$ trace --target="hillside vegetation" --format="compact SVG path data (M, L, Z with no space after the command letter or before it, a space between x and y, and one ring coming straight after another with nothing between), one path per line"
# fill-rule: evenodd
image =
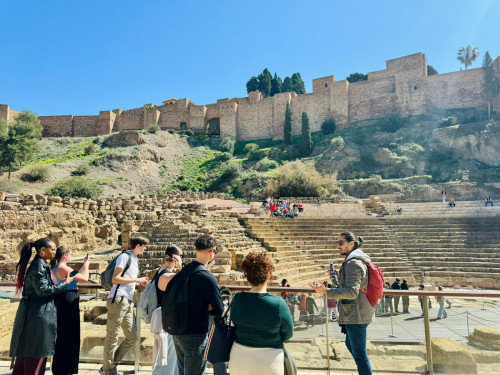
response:
M195 135L190 131L148 131L119 133L104 137L76 138L44 138L35 160L12 174L12 179L8 181L5 173L0 178L0 191L73 195L84 195L94 198L114 195L157 194L171 190L213 191L224 192L239 198L259 199L267 195L342 196L366 197L371 194L407 192L422 184L440 184L451 181L474 182L479 189L490 183L500 182L500 119L498 115L490 120L475 110L461 110L431 111L408 119L392 113L382 118L359 122L330 134L312 133L314 147L311 156L300 159L300 136L293 137L291 146L285 146L283 142L269 139L241 142L204 135ZM495 184L489 184L488 189L495 189Z

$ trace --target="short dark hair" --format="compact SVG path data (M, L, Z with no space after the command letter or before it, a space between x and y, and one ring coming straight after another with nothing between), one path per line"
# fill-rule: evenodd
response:
M183 252L181 248L178 246L174 244L172 244L168 246L165 252L166 259L167 258L171 260L173 259L173 255L177 255L182 256Z
M194 244L197 251L204 250L206 250L217 246L217 243L214 237L204 234L206 235L201 235L195 240L195 244Z
M130 239L130 246L131 250L134 250L139 244L139 246L148 245L150 241L149 240L148 238L141 236L135 236Z

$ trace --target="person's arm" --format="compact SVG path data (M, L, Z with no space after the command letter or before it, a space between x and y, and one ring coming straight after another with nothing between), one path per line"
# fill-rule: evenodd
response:
M129 255L125 254L121 254L117 260L115 268L113 273L112 284L117 284L124 285L134 283L145 286L148 283L149 279L148 277L134 278L128 278L124 276L121 276L122 273L127 264Z
M316 303L314 299L313 300L313 304L316 309L317 312L319 312L319 310Z
M217 317L222 316L225 310L225 307L222 300L220 293L219 287L214 276L212 274L208 275L203 275L204 271L198 274L203 277L195 279L199 282L199 286L203 288L205 297L209 305L211 306L210 313L211 314Z
M89 270L90 260L88 256L88 254L84 259L83 265L82 266L78 272L77 276L76 274L75 276L75 280L81 282L87 282L89 278Z
M159 277L157 284L160 290L165 291L169 282L175 275L176 274L170 273L166 273Z
M280 301L280 307L279 311L280 317L280 321L281 323L280 328L281 342L287 342L293 335L293 327L294 329L293 320L290 311L288 307L284 302L285 301Z
M359 291L364 274L362 266L355 262L363 262L361 261L353 260L345 265L345 273L346 277L345 284L343 287L328 289L327 292L328 297L338 300L343 299L356 299L359 293Z
M46 271L42 269L36 271L30 272L25 283L30 279L34 279L29 281L33 286L35 292L37 296L41 297L45 297L50 295L64 292L67 288L68 283L73 282L73 277L68 277L69 282L64 282L60 284L56 285L50 285L49 281L47 275Z

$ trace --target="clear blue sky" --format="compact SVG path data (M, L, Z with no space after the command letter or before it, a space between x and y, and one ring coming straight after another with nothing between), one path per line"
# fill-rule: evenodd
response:
M210 104L221 98L247 96L245 85L247 80L267 68L283 77L300 71L308 92L312 91L312 79L333 74L339 81L355 71L363 73L384 69L386 60L418 52L426 53L429 64L442 73L460 70L460 64L456 59L457 49L470 43L479 49L480 55L472 67L480 67L485 50L494 58L500 55L500 0L468 0L320 1L276 0L182 1L96 0L74 1L63 0L1 1L0 8L0 102L18 110L30 109L39 115L97 115L99 110L130 109L149 103L159 104L168 98L188 98L197 104Z

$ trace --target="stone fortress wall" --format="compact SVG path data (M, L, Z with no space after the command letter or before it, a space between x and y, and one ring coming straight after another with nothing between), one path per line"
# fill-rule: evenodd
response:
M403 116L416 115L434 108L465 108L486 106L482 93L483 72L481 68L443 74L427 76L427 62L425 54L418 53L386 61L386 70L369 72L367 81L351 83L345 80L337 81L333 75L313 80L313 92L308 94L282 93L264 99L259 91L250 92L248 97L220 99L215 103L206 105L196 105L188 99L172 99L164 101L161 106L151 105L128 110L101 111L98 116L40 116L44 137L71 136L93 136L109 134L114 131L147 129L155 123L163 129L185 130L190 129L197 133L219 134L241 140L272 138L282 139L285 107L288 102L293 109L293 134L300 134L302 112L308 112L312 132L319 131L323 122L332 117L340 128L360 120L379 117L392 112L397 112ZM18 112L10 109L8 105L0 104L0 117L10 122ZM500 72L500 56L493 61L495 66ZM494 110L500 111L500 99L494 103Z

